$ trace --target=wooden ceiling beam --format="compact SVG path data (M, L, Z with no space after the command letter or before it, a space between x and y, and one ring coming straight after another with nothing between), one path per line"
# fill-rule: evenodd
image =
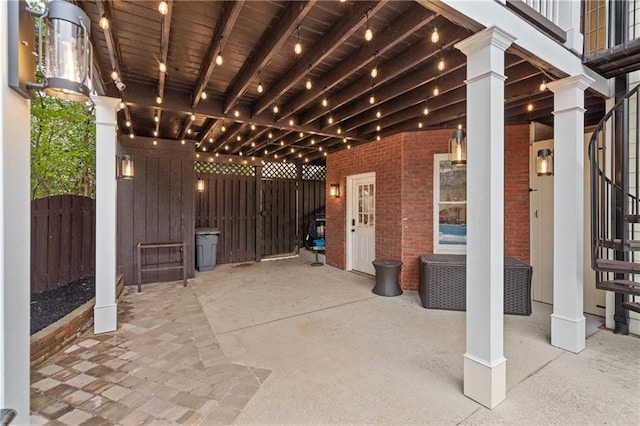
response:
M375 43L366 42L350 56L333 68L323 77L314 83L314 88L305 91L295 97L287 104L282 107L283 118L287 118L344 80L360 69L375 61L376 57L391 49L421 28L429 24L434 16L420 5L415 4L409 10L402 14L393 22L376 34ZM398 73L398 65L394 65L384 69ZM412 56L414 61L423 55L416 55L414 50Z
M338 136L333 133L325 131L314 126L274 122L272 114L269 112L255 116L250 117L248 108L241 105L238 108L240 114L237 118L233 114L227 115L222 112L222 104L212 99L208 99L207 102L200 104L195 112L197 115L202 116L219 119L223 119L231 122L254 123L256 126L285 129L293 131L317 134L328 136ZM155 88L147 84L137 84L127 89L127 103L131 105L147 108L167 110L178 112L190 116L191 112L189 96L183 92L171 90L166 90L162 105L157 105L150 100L155 98ZM358 139L357 134L349 134L349 138Z
M238 122L234 122L229 125L224 133L217 138L213 143L207 146L207 151L214 152L222 150L223 146L228 145L230 140L242 129L243 123ZM231 151L225 150L226 153Z
M381 71L373 83L374 88L378 87L420 64L433 58L439 57L440 53L445 51L447 55L452 54L447 49L453 49L453 45L458 41L457 39L445 45L441 49L433 47L433 44L427 37L416 44L411 46L400 54L379 65ZM300 116L300 122L306 124L326 114L331 109L335 110L362 95L369 92L372 87L372 81L367 78L362 78L357 80L344 89L334 94L329 97L329 108L325 108L319 103ZM416 51L423 52L430 52L425 55L416 55ZM454 27L451 27L451 31L454 31Z
M367 11L372 15L386 4L386 0L382 1L358 1L353 3L350 8L337 23L332 26L313 47L298 60L276 83L272 85L252 109L252 114L260 114L276 102L278 98L284 94L313 68L319 64L352 35L355 31L359 30L366 19Z
M207 137L214 126L217 122L217 120L212 118L206 118L203 124L200 128L198 132L198 141L196 144L196 148L202 147L202 144L207 142Z
M216 66L215 57L219 51L223 51L226 44L229 38L228 36L235 24L238 18L245 0L238 0L236 1L225 1L221 12L219 16L208 47L203 58L191 98L191 109L195 109L201 100L201 96L207 85Z
M250 146L252 142L256 144L250 148L255 148L258 144L258 140L267 135L270 129L266 128L263 128L258 130L254 133L248 138L238 147L236 147L236 150L241 151ZM235 150L233 153L237 153Z
M160 59L166 66L167 64L168 53L170 34L173 6L173 0L167 0L167 4L168 6L166 14L161 16L161 40ZM163 99L165 86L166 72L159 71L158 88L158 96ZM158 110L159 121L155 125L155 130L159 132L162 115L162 110Z
M272 138L268 138L259 143L256 144L256 147L251 147L253 148L248 151L248 155L255 155L260 154L266 147L271 153L271 149L268 149L269 146L274 145L278 143L277 141L281 139L290 133L289 131L277 129L273 129L266 133L272 132Z
M294 30L309 12L315 4L317 0L311 0L307 1L290 1L287 5L284 13L280 16L274 19L270 26L272 29L261 37L257 44L257 50L251 53L227 91L225 95L225 100L223 106L223 112L229 113L249 87L256 74L266 66L280 50Z

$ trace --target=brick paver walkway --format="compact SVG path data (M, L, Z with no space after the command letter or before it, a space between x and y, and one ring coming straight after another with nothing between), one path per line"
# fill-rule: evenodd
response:
M139 295L133 287L126 287L119 304L119 326L116 332L87 336L61 354L31 370L31 423L35 425L46 424L86 425L103 424L135 425L146 424L227 424L233 421L269 375L269 370L246 367L228 362L218 345L214 334L191 287L183 288L180 283L146 284Z

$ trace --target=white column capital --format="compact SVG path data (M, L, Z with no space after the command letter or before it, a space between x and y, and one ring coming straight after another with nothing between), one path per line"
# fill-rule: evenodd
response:
M103 96L94 95L90 97L96 107L96 124L115 124L116 110L117 105L122 101L118 98L115 98Z
M556 114L578 108L583 114L584 100L584 91L595 81L588 76L584 75L576 75L547 83L547 87L554 93L554 114Z
M455 44L454 47L459 50L467 56L485 47L492 46L504 51L517 39L498 27L493 26L475 34L472 36Z
M546 83L547 86L550 91L556 94L561 93L562 91L575 89L583 91L587 89L592 84L596 81L590 77L586 75L575 75L550 82Z

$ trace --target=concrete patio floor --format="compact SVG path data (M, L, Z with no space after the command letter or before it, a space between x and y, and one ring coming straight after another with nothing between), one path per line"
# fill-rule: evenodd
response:
M85 339L32 371L32 424L42 424L420 424L638 424L640 420L640 339L633 336L619 336L598 327L598 318L589 318L586 350L576 355L550 346L550 306L534 302L532 316L505 316L505 354L507 361L507 400L491 411L462 395L465 313L423 309L416 291L388 298L372 294L373 278L342 271L329 266L311 267L312 255L304 251L300 257L252 264L222 265L191 280L188 289L176 283L147 284L139 295L129 286L119 304L119 330Z

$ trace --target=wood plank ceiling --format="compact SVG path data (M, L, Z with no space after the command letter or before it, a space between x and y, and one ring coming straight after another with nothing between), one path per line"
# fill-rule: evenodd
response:
M122 98L126 106L118 113L118 126L123 134L167 139L194 144L196 151L260 158L269 161L324 162L325 154L396 133L464 125L466 112L465 57L452 46L473 33L413 1L166 1L166 15L159 12L160 1L93 0L76 2L92 19L96 71L105 95ZM505 121L509 123L552 122L553 95L548 91L539 91L540 83L557 78L554 72L532 64L516 54L506 54ZM603 100L589 93L586 100L586 123L593 124L604 112ZM371 41L364 40L367 27L374 33ZM108 20L108 29L99 25L101 16ZM435 28L440 36L437 42L430 40ZM299 40L301 53L294 52ZM160 70L160 64L166 65L166 73Z

